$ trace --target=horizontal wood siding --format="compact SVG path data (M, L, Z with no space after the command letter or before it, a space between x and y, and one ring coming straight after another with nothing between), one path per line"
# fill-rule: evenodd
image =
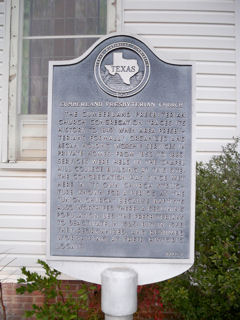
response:
M11 262L1 273L0 276L8 281L14 281L19 277L20 271L20 267L24 265L30 268L36 268L37 271L41 271L37 264L37 259L45 259L46 245L46 172L41 171L1 170L0 173L0 265L5 265Z
M24 116L20 116L19 121L20 142L19 153L18 158L22 160L46 160L47 140L47 123L46 116L38 116L26 115Z
M5 37L5 22L4 24L5 16L4 12L5 7L3 2L0 2L0 140L2 143L2 139L4 128L4 122L5 120L3 114L3 104L5 103L6 97L6 93L4 96L3 91L7 91L5 86L6 84L4 80L6 79L6 66L3 60L4 60L5 50L4 51ZM0 159L1 157L3 147L0 143ZM8 61L5 62L8 64Z
M124 0L124 8L127 12L127 10L137 10L135 9L142 10L166 10L171 11L180 10L184 10L185 12L192 11L211 12L209 11L220 12L233 12L235 7L234 5L234 1L230 0L172 0Z
M196 122L197 126L196 135L197 160L207 161L213 155L220 153L222 145L232 141L233 136L237 136L237 130L238 112L236 102L237 97L236 84L236 51L235 0L190 0L186 1L162 0L124 0L123 9L123 31L128 33L137 34L154 47L159 57L172 60L186 61L190 60L196 62Z

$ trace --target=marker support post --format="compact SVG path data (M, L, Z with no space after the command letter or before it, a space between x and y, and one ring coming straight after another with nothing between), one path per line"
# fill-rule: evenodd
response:
M103 271L101 275L102 285L102 297L101 302L102 310L105 314L105 320L133 320L133 315L137 310L137 274L134 270L126 268L110 268Z

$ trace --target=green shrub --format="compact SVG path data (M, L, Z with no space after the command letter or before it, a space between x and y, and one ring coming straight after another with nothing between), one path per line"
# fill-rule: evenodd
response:
M76 319L80 320L85 318L80 317L80 313L84 311L88 312L88 318L93 320L98 318L94 311L92 314L88 307L89 303L88 299L91 294L90 290L93 291L97 288L94 286L90 286L82 285L81 289L77 291L77 297L74 297L70 294L66 293L67 289L69 288L65 287L65 294L62 282L57 277L61 274L56 270L50 268L47 263L38 259L38 263L42 266L45 271L45 276L42 276L35 272L30 272L24 266L21 270L24 277L17 280L20 285L16 290L18 294L31 293L38 291L44 296L44 303L40 305L32 304L32 310L25 311L25 317L28 318L34 316L38 319L45 320L71 320Z
M237 149L239 142L238 138L234 143L226 146L223 150L223 154L215 157L206 164L200 163L197 166L196 191L196 233L195 264L190 270L182 275L170 280L163 282L160 286L160 293L162 297L164 305L178 311L184 320L221 320L240 319L240 155Z

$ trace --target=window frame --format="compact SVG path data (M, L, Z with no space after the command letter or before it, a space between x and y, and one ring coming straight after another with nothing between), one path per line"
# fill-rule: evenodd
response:
M19 86L21 74L21 54L20 52L22 39L21 34L23 20L22 18L23 0L10 0L4 2L5 8L5 36L4 38L6 47L5 54L9 59L4 58L4 64L7 60L6 66L9 67L6 73L7 90L5 102L3 106L2 117L3 126L2 126L1 149L1 157L0 168L15 169L27 169L46 170L46 160L37 160L29 159L19 160L18 153L20 149L20 141L17 130L24 124L24 121L28 122L41 124L46 126L47 122L47 114L39 115L24 114L19 114L19 109L20 91ZM119 32L121 28L122 5L120 0L107 0L107 34L114 32ZM85 35L84 38L100 38L102 35Z
M240 1L236 0L235 4L236 8L235 11L236 13L235 18L236 38L236 84L237 90L236 103L238 108L237 109L237 133L239 138L240 136ZM238 150L240 153L240 143L238 146Z

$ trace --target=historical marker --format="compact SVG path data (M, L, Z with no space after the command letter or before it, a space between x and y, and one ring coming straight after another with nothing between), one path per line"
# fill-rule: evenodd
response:
M113 263L115 258L130 259L154 259L165 262L178 261L191 263L193 256L193 200L191 191L193 170L192 151L192 66L175 64L160 60L143 42L133 37L120 35L107 38L100 42L82 58L65 62L53 62L50 67L50 95L49 164L49 209L50 213L49 242L49 256L51 260L77 260L82 257L109 258Z

